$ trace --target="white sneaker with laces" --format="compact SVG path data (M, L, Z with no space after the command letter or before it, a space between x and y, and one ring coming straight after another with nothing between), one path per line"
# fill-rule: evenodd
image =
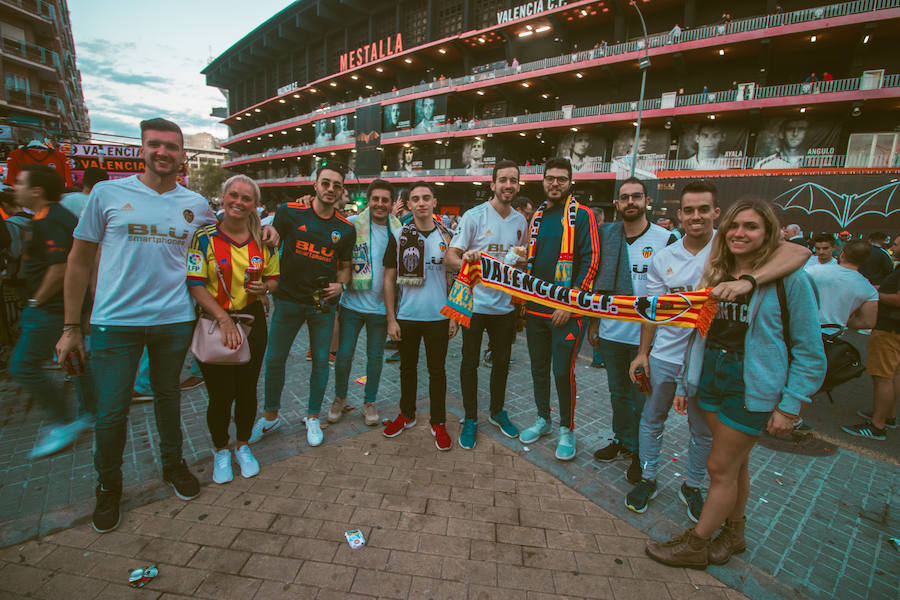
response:
M260 467L258 462L253 455L248 444L245 444L236 450L235 457L241 469L241 475L245 478L250 478L255 476L260 472Z
M43 431L39 439L30 454L31 459L46 457L62 450L73 444L76 440L81 431L80 422L76 421L72 423L54 426Z
M224 449L214 453L214 469L212 478L215 483L220 484L231 482L233 478L231 451L228 449Z
M315 417L306 417L305 421L307 432L307 439L310 446L318 446L323 442L324 436L320 424L319 419Z
M280 428L284 421L280 415L271 421L261 416L254 425L248 443L252 444L260 440L264 436L275 431Z

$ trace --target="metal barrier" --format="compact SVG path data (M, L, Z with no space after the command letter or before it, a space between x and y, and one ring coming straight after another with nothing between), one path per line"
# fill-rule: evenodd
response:
M22 40L20 40L4 37L0 39L0 49L3 53L15 55L32 62L36 62L51 67L60 68L59 54L47 48Z

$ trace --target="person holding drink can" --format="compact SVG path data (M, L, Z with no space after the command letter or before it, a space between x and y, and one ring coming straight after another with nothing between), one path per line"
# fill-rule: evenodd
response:
M223 345L236 349L242 342L242 335L233 319L234 314L251 315L254 319L247 340L251 358L247 364L214 364L199 362L209 396L207 422L215 449L213 481L220 484L232 481L233 475L228 429L230 424L233 403L236 432L235 457L245 478L254 477L259 471L259 465L248 445L257 409L257 384L267 343L267 331L263 303L260 299L277 289L279 276L279 258L276 250L262 245L260 220L257 210L260 194L257 184L248 176L236 175L224 182L222 197L225 217L219 223L201 228L195 232L187 257L187 279L191 295L202 310L218 322Z

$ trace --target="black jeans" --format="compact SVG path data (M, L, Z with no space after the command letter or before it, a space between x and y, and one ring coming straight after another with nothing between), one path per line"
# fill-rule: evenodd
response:
M429 379L430 423L434 425L444 423L446 418L445 402L446 398L446 379L445 362L449 341L449 320L433 321L416 321L400 320L401 338L399 343L401 388L400 410L408 419L415 419L418 378L418 363L420 342L424 340Z
M257 384L267 344L267 329L265 316L261 303L256 300L238 313L253 315L255 319L248 340L251 358L248 363L241 365L224 365L198 362L204 376L209 398L207 413L207 423L215 449L228 447L232 405L234 403L234 419L236 427L236 437L238 441L245 442L249 440L257 409Z
M497 315L477 313L472 314L470 328L461 328L463 341L460 374L462 396L466 419L477 420L478 400L477 396L478 370L481 357L481 348L483 333L487 330L492 357L492 362L490 382L490 415L495 415L503 410L508 376L511 348L515 335L516 316L514 310L506 314Z

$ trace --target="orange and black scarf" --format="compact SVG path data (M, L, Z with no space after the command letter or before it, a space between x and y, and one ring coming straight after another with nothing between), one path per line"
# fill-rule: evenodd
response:
M597 294L542 280L482 252L480 262L464 264L451 289L446 307L442 308L441 313L466 327L470 326L472 311L472 287L480 283L492 289L499 289L519 299L538 303L552 308L586 316L682 327L698 328L702 335L706 333L716 313L717 303L709 294L711 288L656 296L628 296Z
M572 276L575 239L575 226L579 205L572 195L569 195L564 205L562 222L563 230L560 252L554 276L554 283L567 287L571 285ZM531 274L534 264L537 240L543 218L543 214L547 207L546 200L533 215L531 223L527 259L527 272Z

